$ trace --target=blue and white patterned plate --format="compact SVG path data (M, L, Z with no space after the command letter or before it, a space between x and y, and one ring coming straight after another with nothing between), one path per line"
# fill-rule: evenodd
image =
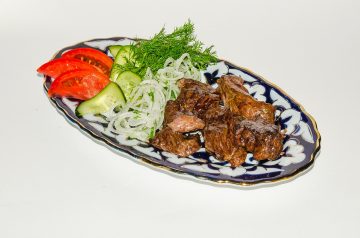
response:
M204 146L196 153L186 158L181 158L171 153L160 151L148 144L105 133L106 122L97 117L77 118L74 112L76 105L80 102L63 98L49 98L52 103L71 123L97 141L102 142L114 150L135 160L139 160L165 170L179 174L188 175L201 179L219 183L226 183L240 185L252 185L262 183L283 181L293 177L310 168L320 149L320 135L314 119L305 111L303 107L275 85L248 70L226 61L220 61L215 65L209 66L203 75L209 84L216 87L216 80L223 75L230 74L241 76L245 81L245 86L256 99L270 103L277 108L276 115L280 122L282 129L286 131L286 136L284 140L283 155L274 161L263 161L259 162L253 159L251 154L248 154L245 164L236 168L231 168L227 162L220 161L205 151ZM89 40L60 50L53 58L59 58L64 51L75 48L84 47L92 47L103 51L109 55L107 46L116 44L125 45L134 40L130 38L117 37L113 38ZM44 87L47 92L51 82L51 78L45 77Z

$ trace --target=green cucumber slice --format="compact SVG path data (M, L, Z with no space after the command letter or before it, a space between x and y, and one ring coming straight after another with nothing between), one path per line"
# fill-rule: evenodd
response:
M94 97L79 104L76 109L75 112L78 117L81 117L87 114L100 114L108 111L117 104L125 104L126 100L121 89L116 83L110 82L106 87L95 96Z
M114 61L114 63L121 65L124 65L127 61L127 59L131 60L131 54L130 45L125 45L127 46L122 46L122 48L118 51Z
M120 67L120 65L114 63L112 67L112 69L110 75L110 79L111 81L115 81L119 75L121 72L122 74L122 71Z
M129 97L132 91L137 85L141 83L141 81L142 81L140 76L130 71L125 71L118 76L115 82L119 85L124 94L127 100Z
M109 45L109 50L111 54L113 57L114 58L115 58L118 52L122 47L123 49L123 46L121 45L111 45L110 47Z

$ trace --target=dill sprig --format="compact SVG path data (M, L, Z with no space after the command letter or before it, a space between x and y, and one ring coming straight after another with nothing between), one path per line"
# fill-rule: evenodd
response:
M128 59L126 64L122 66L122 70L129 70L137 73L142 77L144 76L148 67L155 73L161 68L163 68L165 61L170 57L177 60L182 54L187 53L190 55L193 65L199 69L205 69L209 63L217 62L216 54L212 46L204 49L204 44L198 40L194 34L194 25L190 20L183 25L183 26L175 28L173 32L169 34L166 33L165 28L163 28L149 40L142 40L131 45L132 57L135 61Z

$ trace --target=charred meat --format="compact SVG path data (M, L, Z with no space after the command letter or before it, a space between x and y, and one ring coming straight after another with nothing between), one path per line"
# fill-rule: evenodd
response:
M241 116L246 119L255 121L260 120L269 123L274 124L275 118L275 108L270 104L264 102L258 101L251 96L243 85L243 80L239 77L231 75L222 76L217 82L218 82L220 93L225 105L228 106L232 113L235 115Z
M219 120L215 120L205 126L204 133L205 147L208 152L215 154L216 157L221 160L228 161L232 167L236 167L240 165L245 162L246 157L247 153L243 147L237 145L235 138L234 131L230 124Z
M212 85L207 84L197 81L191 79L183 78L178 81L177 84L179 86L180 90L187 89L196 89L206 91L210 93L215 93L216 91L217 90L210 86Z
M181 90L178 98L174 101L168 101L165 110L163 129L156 133L155 137L151 142L155 147L184 157L189 156L200 149L200 142L199 135L187 135L183 133L199 130L203 133L206 151L213 154L220 160L228 161L232 167L237 167L244 163L248 152L253 153L254 158L258 160L262 160L266 159L273 160L279 157L282 150L283 144L283 135L280 131L280 127L274 124L275 118L275 108L270 104L264 102L258 101L251 96L243 85L244 81L240 77L234 76L223 76L218 81L219 86L216 90L209 85L189 79L183 79L179 80L178 85Z
M267 159L272 160L276 159L280 154L282 150L283 144L283 135L280 131L280 127L272 124L267 124L260 121L240 120L238 118L234 118L233 127L235 138L236 144L246 149L246 151L251 152L256 160L262 160Z
M171 101L168 101L165 108L164 119L164 125L166 125L170 127L173 131L178 132L182 132L182 133L194 131L198 130L203 129L205 125L204 121L200 119L194 115L190 112L186 112L182 111L178 102L170 100Z
M196 81L189 79L181 79L178 84L181 90L179 95L176 100L179 104L182 111L186 112L190 112L202 119L208 109L214 105L218 105L221 100L220 95L216 91L216 90L209 85Z
M226 114L229 114L229 110L225 107L219 104L212 104L208 109L205 114L202 115L202 119L206 122L206 124L212 123L210 122L218 120L217 121L222 118L225 117Z
M183 134L178 132L174 132L170 127L165 127L157 133L153 139L150 142L153 146L159 149L173 153L181 156L182 157L186 157L194 153L201 148L199 135L192 135L186 136Z

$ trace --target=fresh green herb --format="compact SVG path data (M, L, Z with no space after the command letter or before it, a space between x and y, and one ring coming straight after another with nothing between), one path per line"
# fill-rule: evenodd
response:
M154 102L154 92L150 92L148 95L150 96L152 102Z
M152 139L155 135L155 129L153 126L150 130L149 139Z
M205 69L209 63L217 62L216 54L212 46L204 49L204 44L198 40L194 34L194 25L190 20L182 26L174 29L173 33L167 34L164 28L149 40L143 40L131 45L132 57L135 61L127 59L125 64L121 66L123 71L129 70L138 74L142 77L144 76L148 67L154 72L155 72L164 66L165 61L170 57L177 60L182 54L187 53L190 55L192 62L197 69Z
M171 97L169 97L173 100L174 100L178 97L177 96L174 91L171 91Z

